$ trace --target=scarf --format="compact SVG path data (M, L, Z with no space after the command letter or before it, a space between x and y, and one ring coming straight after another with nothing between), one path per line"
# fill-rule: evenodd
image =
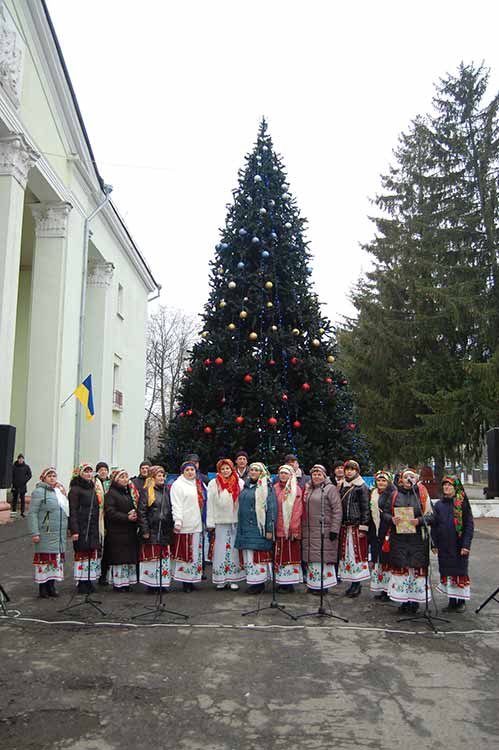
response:
M255 496L255 510L260 533L264 536L266 527L266 514L268 491L268 483L270 478L270 474L266 466L260 462L256 462L251 464L249 468L257 468L260 472L260 476L256 483Z
M239 479L233 463L230 459L223 459L217 462L216 469L217 473L216 477L216 481L219 492L226 490L232 496L234 504L238 501L240 490ZM222 476L220 472L223 465L227 465L231 470L231 475L227 479Z
M296 474L292 467L286 464L278 468L278 473L285 472L289 475L283 490L282 506L283 522L285 534L285 537L288 538L289 528L297 492L297 479Z
M453 505L453 514L454 526L458 537L461 537L463 532L463 511L464 501L466 497L465 491L461 482L457 477L451 476L444 476L441 483L450 483L455 488L455 495L452 499Z
M68 518L70 510L69 507L69 502L65 494L61 491L60 486L56 485L54 489L59 506Z
M160 471L164 472L163 467L157 465L150 468L148 476L145 481L144 485L144 489L147 493L147 508L151 507L155 501L155 477Z
M203 516L204 502L204 498L203 485L201 481L197 476L193 479L187 479L182 473L176 481L184 482L187 486L191 487L194 485L196 486L198 505L200 510L201 516Z

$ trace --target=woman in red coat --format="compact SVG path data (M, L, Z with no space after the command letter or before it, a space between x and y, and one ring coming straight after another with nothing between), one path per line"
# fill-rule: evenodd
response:
M302 582L301 557L301 520L303 508L302 492L297 483L297 478L294 470L291 466L283 465L278 469L278 480L273 489L277 503L277 521L275 533L275 553L276 581L281 592L294 591L294 585Z

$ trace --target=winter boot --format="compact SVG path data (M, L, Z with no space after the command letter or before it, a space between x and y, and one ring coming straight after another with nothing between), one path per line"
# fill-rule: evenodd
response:
M48 598L49 594L47 588L47 583L41 583L43 584L39 584L39 598Z
M355 598L361 595L361 584L362 583L358 582L352 584L351 588L351 592L349 595L350 598Z
M51 580L46 583L48 596L52 598L57 598L59 595L55 587L55 580Z

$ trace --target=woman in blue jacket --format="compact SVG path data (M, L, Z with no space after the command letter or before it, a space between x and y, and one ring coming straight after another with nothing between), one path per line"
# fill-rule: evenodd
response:
M442 497L434 506L434 519L432 529L432 542L433 552L438 554L440 581L437 589L448 596L448 606L445 611L454 612L461 612L465 610L465 601L470 599L470 581L468 573L469 556L474 529L473 517L471 507L463 487L459 479L451 476L445 476L442 481Z
M242 551L245 575L249 594L258 594L264 591L266 582L269 578L269 564L272 558L271 554L277 516L277 503L270 482L270 474L264 463L256 462L249 466L249 475L239 496L238 524L235 547Z

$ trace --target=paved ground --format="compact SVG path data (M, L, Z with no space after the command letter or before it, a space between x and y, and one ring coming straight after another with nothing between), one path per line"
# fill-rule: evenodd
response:
M374 603L366 590L357 601L344 600L340 586L330 598L334 611L350 619L348 624L304 618L296 625L275 611L242 619L241 611L259 603L241 593L217 592L207 583L194 594L169 593L167 605L191 615L188 626L130 627L36 623L20 619L0 619L0 688L1 692L0 747L4 750L125 750L141 747L187 750L247 750L255 748L345 749L446 748L499 748L498 684L499 652L499 606L492 601L478 617L471 606L465 615L453 615L448 635L428 633L421 624L399 624L394 606ZM58 612L73 590L69 578L62 586L63 595L57 600L35 600L30 567L31 547L24 520L0 528L0 580L12 597L11 607L26 617L55 622L69 617ZM483 520L475 540L472 561L474 607L499 584L497 527ZM115 594L106 590L101 597L108 616L103 618L88 610L79 609L71 616L82 623L126 622L152 599L143 593ZM302 592L281 597L291 611L300 613L317 607L317 599Z

